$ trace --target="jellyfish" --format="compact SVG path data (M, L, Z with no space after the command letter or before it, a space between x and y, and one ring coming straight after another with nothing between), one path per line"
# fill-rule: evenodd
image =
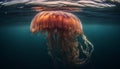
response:
M79 18L73 14L69 12L61 11L43 11L39 13L32 19L32 21L30 26L30 30L32 33L36 33L39 32L43 34L44 35L46 35L47 39L47 43L48 53L52 58L54 60L64 62L62 63L77 65L83 64L87 62L88 62L89 59L92 53L94 48L92 43L88 40L84 34L82 27L82 24Z

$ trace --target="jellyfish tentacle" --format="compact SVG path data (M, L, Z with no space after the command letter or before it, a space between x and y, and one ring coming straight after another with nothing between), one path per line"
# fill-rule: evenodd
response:
M61 43L59 43L60 39L59 41L59 36L55 34L57 33L55 31L51 31L49 32L48 33L48 53L55 62L60 61L61 62L63 61L59 58L60 54L59 54L60 52L60 48L59 48L61 45Z
M82 56L80 55L76 58L76 63L74 64L83 64L87 62L88 58L89 57L79 58ZM84 51L83 47L79 42L80 48L80 50L78 47L79 53L79 55L81 51L82 53ZM86 55L85 52L84 54Z
M88 61L94 49L93 44L88 40L84 34L81 34L83 40L85 45L84 44L85 49L84 49L82 44L80 44L80 47L84 55L86 56L82 62L84 62L84 63Z
M52 41L51 43L52 38L51 40L51 35L48 31L48 44L47 42L48 46L48 53L53 59L52 48L52 43L51 45Z
M79 47L80 52L78 53L82 52L85 56L86 57L79 58L77 59L77 63L75 64L82 64L87 63L94 49L93 45L86 37L83 33L79 36L81 36L84 44L82 45L83 44L79 42L79 44L78 44L80 48ZM81 57L81 55L78 56Z
M92 52L93 52L94 48L93 44L88 40L84 34L80 34L82 35L82 38L85 44L86 48L85 52L87 52L85 53L89 55L87 56L91 56Z

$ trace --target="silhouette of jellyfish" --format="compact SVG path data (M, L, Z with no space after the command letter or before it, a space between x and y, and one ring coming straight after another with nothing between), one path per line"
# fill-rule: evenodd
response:
M92 43L89 41L87 39L83 32L82 27L82 25L80 21L76 16L71 13L60 11L43 11L39 13L33 18L33 19L31 23L30 31L33 33L38 32L42 32L40 33L46 34L47 32L48 46L48 53L53 59L53 60L57 61L61 61L68 64L83 64L87 62L90 57L92 53L94 48L93 47ZM81 36L82 41L79 41L79 40Z

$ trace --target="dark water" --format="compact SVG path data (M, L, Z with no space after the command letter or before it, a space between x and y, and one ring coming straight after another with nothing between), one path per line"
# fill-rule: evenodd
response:
M48 56L47 51L46 39L40 33L36 34L32 34L29 29L30 27L30 23L32 19L36 13L27 12L21 13L7 13L3 13L3 10L0 15L0 63L1 61L0 69L52 69L54 68L53 65L51 58ZM114 11L108 12L101 12L103 11L92 14L80 13L73 13L76 15L81 19L83 25L83 29L85 33L85 34L88 38L94 45L95 49L89 63L85 65L80 67L79 69L106 69L110 68L117 69L115 68L119 67L120 57L120 16L118 11L118 13ZM62 66L59 67L63 68Z

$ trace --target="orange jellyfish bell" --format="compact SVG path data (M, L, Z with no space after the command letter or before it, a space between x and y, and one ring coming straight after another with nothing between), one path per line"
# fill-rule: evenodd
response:
M30 31L34 33L35 32L42 31L46 31L46 32L51 30L62 31L68 33L69 32L77 34L81 34L82 32L82 26L80 20L74 15L70 13L61 11L45 11L38 13L33 19L31 24Z

